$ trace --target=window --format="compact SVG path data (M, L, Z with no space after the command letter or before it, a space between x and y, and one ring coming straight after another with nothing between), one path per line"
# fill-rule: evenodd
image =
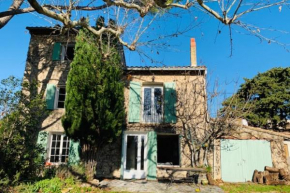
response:
M179 159L180 161L179 154L179 135L157 135L157 163L160 165L179 165Z
M62 44L61 59L62 61L67 60L73 60L74 56L74 51L75 45L74 43L71 43L67 44Z
M68 137L62 134L51 134L50 146L50 150L49 161L52 163L65 163L68 161L69 149L70 141Z
M66 90L65 86L61 86L57 88L56 93L55 107L58 108L64 108L64 106L66 95Z
M142 104L143 110L142 112L143 116L143 122L150 123L158 123L162 122L163 114L163 87L159 86L144 86L143 89L143 106Z

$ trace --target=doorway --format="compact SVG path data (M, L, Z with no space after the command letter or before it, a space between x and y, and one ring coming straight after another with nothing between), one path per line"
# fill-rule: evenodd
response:
M147 168L147 134L124 134L123 149L124 155L123 153L124 159L124 179L142 179L146 178Z

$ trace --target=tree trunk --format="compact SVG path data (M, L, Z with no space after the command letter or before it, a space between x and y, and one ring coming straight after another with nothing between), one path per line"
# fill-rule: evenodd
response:
M84 144L82 148L83 149L82 154L82 160L85 165L85 173L88 181L89 181L93 180L96 173L97 157L97 148L95 147L93 147L87 144Z

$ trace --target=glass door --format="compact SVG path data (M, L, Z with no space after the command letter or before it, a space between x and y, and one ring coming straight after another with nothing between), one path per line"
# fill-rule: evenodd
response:
M125 134L125 138L123 146L124 148L124 179L141 179L146 178L146 174L147 148L146 146L147 142L147 138L146 134Z

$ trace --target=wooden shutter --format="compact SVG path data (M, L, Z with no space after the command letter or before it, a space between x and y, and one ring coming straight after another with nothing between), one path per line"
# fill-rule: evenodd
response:
M135 82L131 81L130 83L129 100L129 117L128 115L129 122L140 122L140 118L141 102L141 96L140 98L141 90L141 83L139 82Z
M166 82L168 83L164 83L164 117L164 121L167 123L176 123L176 111L175 107L176 99L176 94L175 87L176 83L174 82Z
M52 58L53 61L57 61L60 60L61 56L61 43L59 42L55 42L53 49Z
M80 143L72 140L70 140L70 144L69 153L68 161L69 165L75 165L79 163L80 161Z
M47 109L53 110L54 108L55 95L56 91L56 86L52 84L47 84L46 95L46 101Z
M147 136L148 138L148 159L147 157L148 162L148 166L147 179L150 180L155 180L157 175L157 135L155 131L150 131Z
M43 149L43 153L40 154L42 160L45 161L46 161L47 157L47 153L48 139L48 132L44 131L42 131L38 133L37 144L38 145Z

